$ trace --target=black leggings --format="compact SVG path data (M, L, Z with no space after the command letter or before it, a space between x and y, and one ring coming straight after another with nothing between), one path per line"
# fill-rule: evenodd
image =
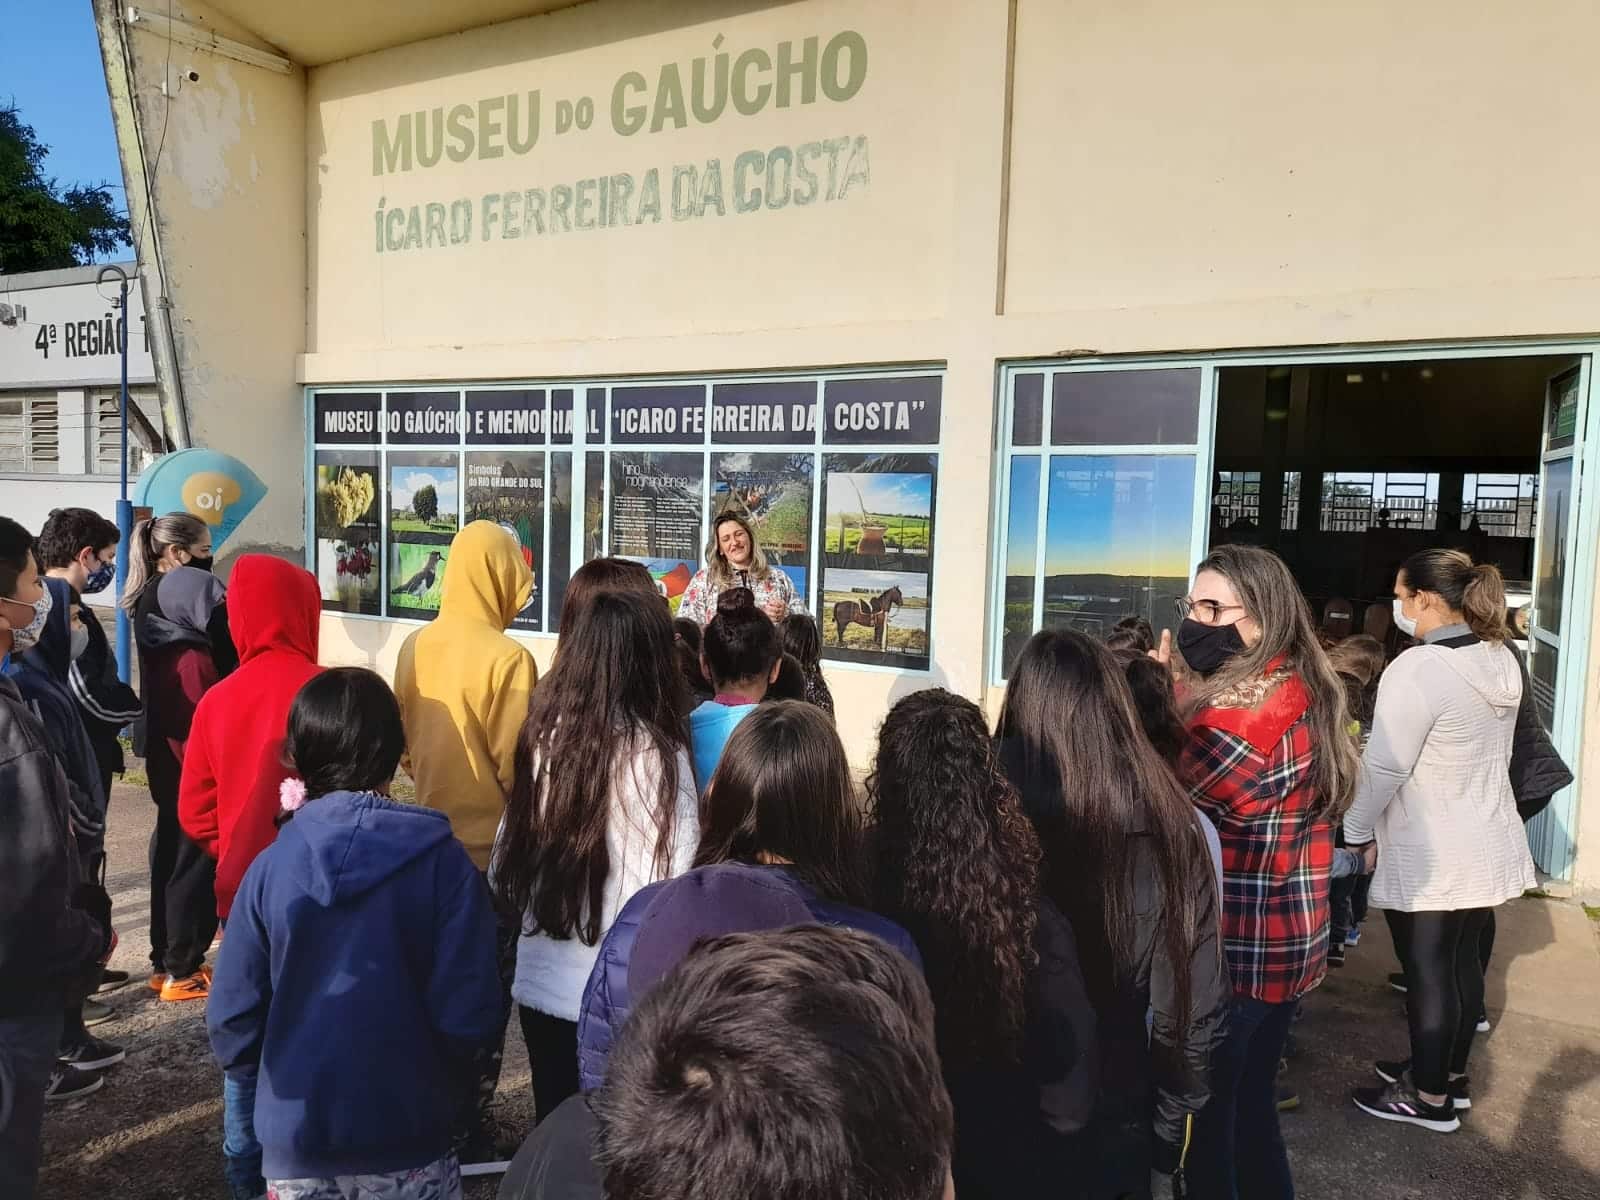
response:
M577 1055L577 1024L524 1006L519 1006L519 1018L530 1063L535 1107L535 1122L543 1121L565 1100L580 1091Z
M1414 1083L1420 1092L1444 1094L1450 1074L1464 1074L1484 1000L1484 978L1480 952L1485 923L1493 918L1491 908L1450 911L1390 912L1386 913L1402 963L1408 989L1406 999Z

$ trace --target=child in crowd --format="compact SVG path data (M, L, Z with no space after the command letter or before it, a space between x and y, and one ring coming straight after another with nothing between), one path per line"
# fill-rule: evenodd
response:
M753 593L747 588L737 587L724 590L717 598L717 613L703 630L702 665L714 688L714 698L700 705L689 715L695 782L702 793L709 784L729 735L766 695L770 686L777 681L781 667L781 649L776 627L766 613L757 608Z
M84 630L82 652L75 651L69 673L69 683L95 753L103 791L109 797L113 778L125 769L120 733L142 715L137 694L118 676L114 654L100 621L81 598L104 592L114 581L115 555L120 536L117 526L94 511L81 508L67 508L51 511L36 545L40 568L48 577L61 579L72 588L78 615ZM126 981L126 973L118 972L121 981Z
M780 624L784 652L795 657L804 673L805 685L804 700L822 709L831 717L835 715L834 702L829 688L822 673L820 661L821 637L817 622L809 614L791 612Z
M879 905L916 938L935 1003L937 1036L944 1078L954 1107L957 1138L953 1170L956 1194L966 1200L1024 1200L1070 1194L1087 1194L1082 1183L1084 1129L1095 1107L1098 1024L1080 963L1073 926L1043 891L1041 842L998 763L982 714L971 701L934 688L897 702L883 723L869 790L874 813Z
M674 652L683 678L688 700L688 711L713 698L714 692L701 667L702 639L702 628L693 621L677 617L673 622L674 636Z
M600 1200L601 1196L678 1200L737 1197L741 1200L950 1200L951 1105L942 1086L930 991L913 965L879 939L855 930L803 924L711 938L691 951L690 929L671 929L653 971L663 974L622 1030L604 1085L596 1092L571 1098L524 1143L499 1190L500 1200ZM767 900L763 917L784 919L779 903Z
M340 668L317 675L297 695L288 719L286 754L300 778L283 784L284 827L246 872L233 905L207 1011L207 1026L219 1064L230 1078L254 1077L254 1128L261 1145L269 1195L278 1200L327 1200L360 1194L403 1200L459 1200L459 1165L450 1150L452 1129L481 1048L501 1035L504 1019L496 960L494 918L485 885L442 814L423 806L397 803L387 797L405 742L398 704L380 676L360 668Z
M585 991L579 1030L581 1084L587 1090L600 1085L611 1043L640 992L635 950L646 926L657 928L670 908L676 921L719 933L812 921L861 929L879 936L920 965L920 957L908 933L892 922L869 911L860 814L845 751L827 716L805 702L768 700L740 724L730 737L702 805L702 830L693 873L641 889L628 901L606 937ZM784 898L790 914L779 924L760 924L748 896ZM739 873L729 864L745 864Z
M225 926L245 871L275 836L281 783L292 774L283 752L289 712L301 688L317 674L321 601L316 579L307 571L273 555L246 554L237 561L229 581L230 629L242 665L205 694L195 711L179 786L179 815L184 833L216 863L215 894L217 915ZM263 1191L260 1147L252 1133L253 1079L242 1075L224 1077L224 1169L235 1200L252 1200Z
M671 618L658 593L630 591L590 591L582 608L563 612L561 639L552 669L536 691L521 737L512 792L494 854L493 883L505 910L524 915L513 986L532 1069L536 1116L542 1120L578 1088L577 1024L582 996L603 938L625 901L643 886L686 870L699 838L698 807L683 718L682 683L674 656Z
M1370 635L1358 634L1343 639L1329 651L1329 658L1344 687L1351 720L1350 730L1358 745L1364 745L1371 731L1376 687L1386 664L1386 654L1381 643ZM1367 909L1367 898L1372 876L1360 870L1341 872L1337 854L1330 889L1330 928L1329 961L1331 967L1344 966L1346 948L1358 945ZM1344 847L1342 826L1336 837L1337 847Z
M21 693L42 722L45 738L64 776L70 803L71 825L83 886L99 889L104 873L104 840L107 803L95 754L70 688L69 675L74 649L85 645L85 638L69 584L59 578L42 579L52 604L33 648L13 657L8 671ZM66 1070L92 1071L105 1069L125 1060L124 1048L91 1036L84 1024L82 1004L67 1007L50 1098L65 1098L82 1079Z

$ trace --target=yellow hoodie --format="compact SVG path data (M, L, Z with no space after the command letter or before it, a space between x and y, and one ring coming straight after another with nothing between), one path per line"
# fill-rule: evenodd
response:
M409 636L400 653L395 684L407 736L406 768L416 782L418 802L446 814L476 866L485 870L513 780L516 745L538 675L531 652L503 632L530 598L533 580L515 539L496 523L476 520L454 537L446 562L438 619Z

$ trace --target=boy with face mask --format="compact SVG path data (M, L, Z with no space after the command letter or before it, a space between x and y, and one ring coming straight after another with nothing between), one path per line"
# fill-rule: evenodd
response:
M98 762L68 681L74 650L86 646L86 630L79 619L70 584L58 578L41 579L49 605L35 644L20 654L14 652L8 669L22 696L42 722L46 742L66 778L70 817L81 873L87 887L98 887L104 872L104 838L108 796L102 787ZM81 1003L67 1009L59 1053L60 1063L84 1070L102 1070L124 1060L124 1049L93 1037L85 1028ZM61 1072L63 1087L75 1079Z
M80 871L65 777L50 748L44 728L8 673L0 673L0 794L8 801L0 807L0 1076L7 1084L6 1102L0 1106L0 1196L28 1200L34 1196L40 1153L40 1135L45 1094L53 1085L63 1097L62 1082L81 1095L100 1086L99 1076L81 1072L69 1076L56 1063L64 1007L81 1001L94 986L114 944L108 901L89 911L74 905L90 898L79 891ZM13 659L35 646L55 604L39 578L28 532L12 520L0 517L0 662L9 670Z
M40 570L49 578L59 579L70 585L82 632L75 629L68 683L94 751L102 789L109 797L113 776L121 774L125 767L120 734L142 714L137 693L119 678L114 654L100 621L82 597L105 593L113 584L119 531L113 523L87 508L65 508L52 511L34 548Z

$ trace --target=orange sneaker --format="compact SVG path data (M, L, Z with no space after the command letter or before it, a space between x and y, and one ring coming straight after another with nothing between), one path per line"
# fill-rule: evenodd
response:
M147 985L150 990L158 994L162 991L169 978L167 973L158 971L151 974Z
M180 1002L207 999L211 982L209 973L202 969L188 976L168 978L160 991L160 999L165 1002Z

